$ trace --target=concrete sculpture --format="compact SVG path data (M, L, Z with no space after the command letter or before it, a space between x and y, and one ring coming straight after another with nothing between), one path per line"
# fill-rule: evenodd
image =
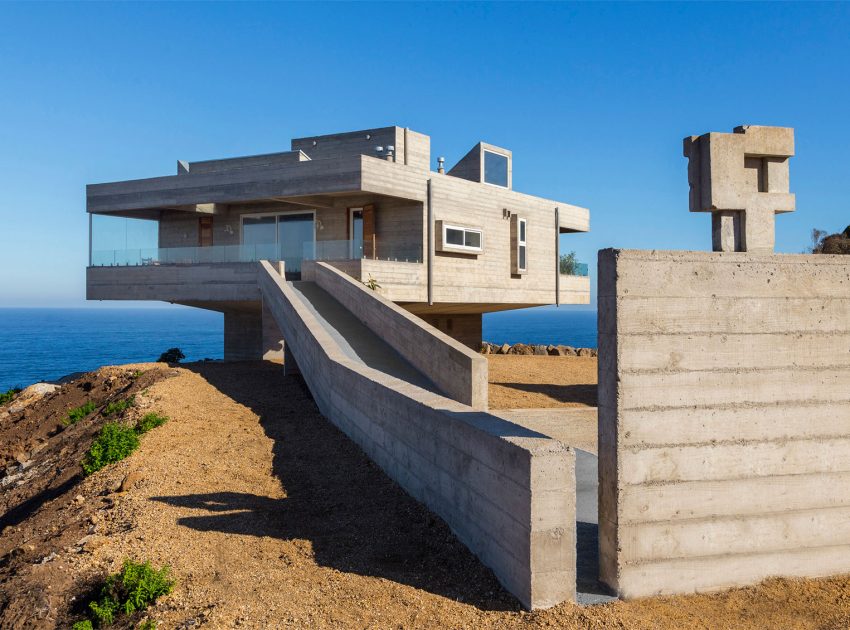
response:
M712 212L713 251L773 253L775 239L775 214L795 211L795 195L789 192L789 158L794 155L793 128L758 126L739 126L731 133L712 133L684 138L684 154L688 159L688 179L690 187L690 212Z

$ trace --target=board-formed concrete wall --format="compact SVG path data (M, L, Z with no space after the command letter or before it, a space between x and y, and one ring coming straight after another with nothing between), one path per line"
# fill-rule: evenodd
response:
M819 576L850 571L850 260L840 256L605 250L599 253L599 363L600 566L602 579L625 597L707 590L752 583L772 575Z
M445 520L456 535L528 609L550 606L575 597L575 452L556 441L489 414L481 412L351 360L311 312L295 290L267 263L261 263L259 282L267 308L273 314L321 413L351 438L401 487Z
M304 265L302 279L312 280L331 295L373 332L378 335L406 360L440 389L447 397L477 409L486 410L488 405L488 364L486 358L428 324L423 320L384 298L361 283L324 262L311 262Z

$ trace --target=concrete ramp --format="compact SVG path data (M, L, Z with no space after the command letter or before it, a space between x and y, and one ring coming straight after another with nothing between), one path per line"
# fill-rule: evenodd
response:
M288 283L268 262L261 262L258 279L264 303L278 325L321 412L363 449L366 454L406 491L442 518L457 536L526 608L544 608L575 597L576 578L575 477L575 451L558 441L443 395L445 378L427 371L427 361L401 356L391 342L409 333L427 341L431 331L408 328L397 312L383 309L377 297L371 304L351 285L328 273L326 286L336 283L345 290L324 291L319 282ZM437 356L456 360L445 369L462 375L467 354L450 345L441 349L435 345ZM474 393L475 363L470 363L466 381L454 392ZM365 317L376 327L375 316L384 320L387 330L381 335L363 321ZM357 305L370 304L370 313L356 312ZM354 301L355 308L343 306L344 300Z
M322 326L327 333L338 345L341 351L351 360L434 393L440 392L433 383L401 357L392 347L374 333L329 294L314 282L302 281L291 283L294 291L302 299L305 306Z

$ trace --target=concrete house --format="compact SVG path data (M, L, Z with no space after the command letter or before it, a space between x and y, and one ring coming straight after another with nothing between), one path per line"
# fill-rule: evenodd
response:
M93 300L159 300L221 311L225 316L225 359L270 358L281 352L281 335L263 308L256 282L256 260L273 261L289 280L300 278L304 267L314 261L325 261L359 281L376 283L380 294L476 351L481 341L481 313L549 304L581 304L589 302L589 281L584 264L559 270L559 235L589 230L589 211L576 206L514 191L511 150L479 142L446 173L441 157L437 171L431 170L430 137L409 129L392 127L294 139L288 152L177 164L176 175L88 185L86 207L92 221L86 297ZM115 242L103 244L110 216L137 219L155 227L141 246L117 248Z

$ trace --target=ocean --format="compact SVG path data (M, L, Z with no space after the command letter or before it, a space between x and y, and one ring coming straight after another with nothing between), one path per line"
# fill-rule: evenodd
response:
M223 315L197 308L170 308L116 308L112 309L90 308L67 309L53 308L0 308L0 393L14 386L25 387L35 382L55 380L74 372L91 370L106 364L118 364L156 360L163 351L178 346L190 361L205 359L221 359L223 355ZM596 347L596 312L563 307L529 309L488 314L483 319L483 339L495 343L546 343L571 345L578 347Z

